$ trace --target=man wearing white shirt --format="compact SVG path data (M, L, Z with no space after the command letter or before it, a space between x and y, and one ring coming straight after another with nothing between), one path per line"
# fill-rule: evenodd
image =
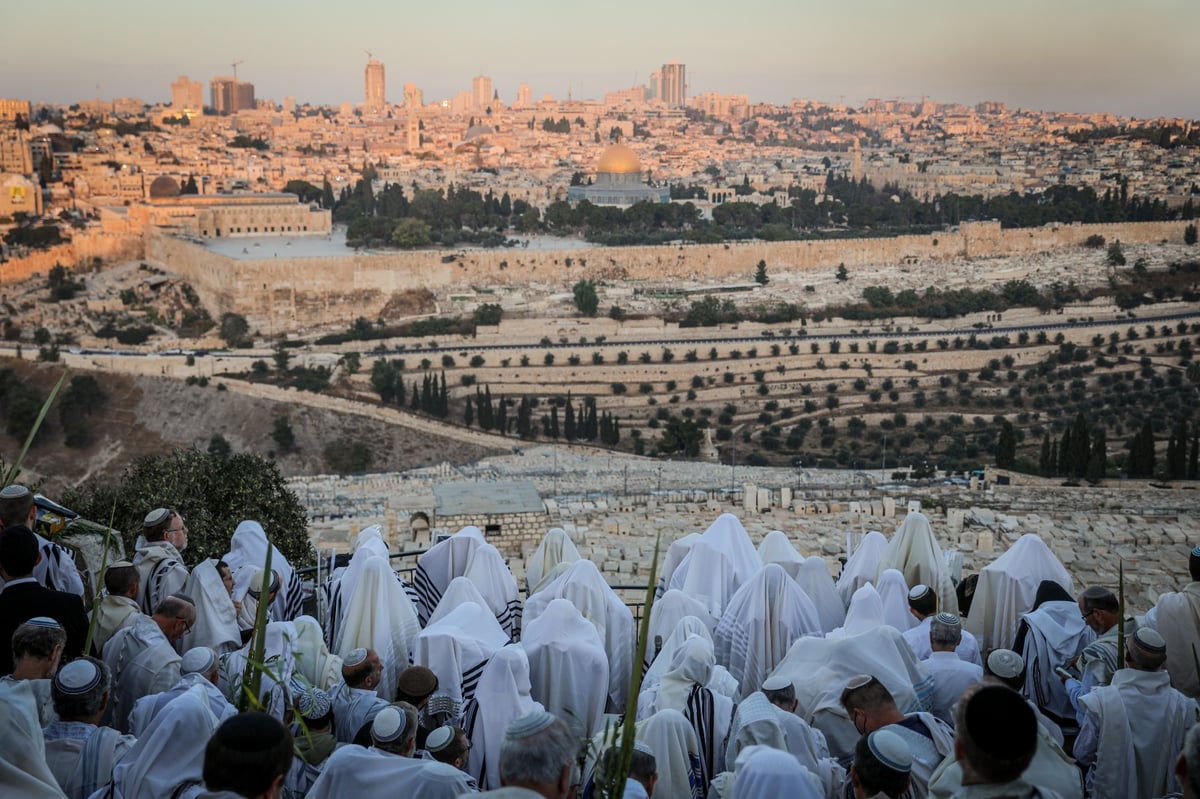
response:
M966 689L982 680L982 668L959 658L955 650L961 642L962 632L961 623L956 615L940 612L931 622L929 636L932 653L922 663L928 670L933 678L932 714L950 724L954 724L954 708Z
M929 632L932 620L937 614L937 595L927 586L918 584L909 591L908 600L910 612L919 622L916 626L901 633L918 660L925 660L933 652L929 642ZM962 630L962 639L955 651L959 658L965 661L982 667L982 660L978 640L970 631Z

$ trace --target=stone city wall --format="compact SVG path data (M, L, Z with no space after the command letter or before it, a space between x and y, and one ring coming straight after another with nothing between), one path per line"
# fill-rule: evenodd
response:
M305 325L346 324L358 317L377 318L393 295L416 289L469 290L472 285L502 285L536 283L567 287L579 279L615 280L726 279L734 275L749 279L760 259L773 271L829 269L843 263L849 268L896 263L922 264L943 260L1041 252L1082 245L1089 236L1098 234L1110 241L1137 242L1182 241L1185 221L1051 226L1033 229L1001 229L997 222L965 223L956 231L917 236L781 242L746 242L711 245L676 245L559 251L517 249L360 253L331 257L229 258L183 240L152 231L146 235L146 259L188 280L214 316L233 311L246 316L253 326L269 330Z
M56 265L61 265L74 269L89 269L95 257L107 262L141 259L145 255L142 237L122 234L76 232L70 242L39 251L33 251L19 258L11 258L0 267L0 284L21 282L37 274L45 275Z
M475 526L485 531L486 540L506 556L518 556L524 552L530 552L536 548L551 526L551 520L548 513L513 513L511 514L494 514L437 516L431 520L433 528L448 533L454 533L466 526ZM499 532L486 533L489 525L499 525Z

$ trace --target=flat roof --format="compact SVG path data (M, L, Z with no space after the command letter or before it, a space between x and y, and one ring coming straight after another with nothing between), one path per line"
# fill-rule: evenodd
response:
M546 513L545 505L532 481L485 481L481 482L455 482L435 485L436 511L438 517L468 515L490 515L524 513Z

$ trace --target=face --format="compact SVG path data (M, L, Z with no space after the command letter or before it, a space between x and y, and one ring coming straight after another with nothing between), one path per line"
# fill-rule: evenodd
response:
M378 685L379 680L382 674L381 660L376 652L370 650L366 662L370 665L372 670L371 675L368 679L372 686Z
M180 552L186 549L188 542L188 530L184 518L178 514L174 514L168 524L164 537L170 543Z
M462 748L462 753L459 757L455 759L453 764L456 768L465 769L468 759L468 754L471 747L471 744L464 734L459 737L458 745Z
M854 725L857 733L860 735L866 734L866 712L861 708L854 708L849 711L849 716L851 721Z
M231 569L227 566L221 566L219 570L222 582L228 593L232 596L234 585L234 581L232 576Z
M1097 609L1093 609L1089 610L1085 609L1084 599L1080 598L1078 604L1082 619L1089 628L1099 633L1103 633L1106 629L1100 619L1100 614Z
M171 629L167 636L169 640L173 643L181 638L194 626L195 620L195 611L193 610L185 616L173 619L171 620Z

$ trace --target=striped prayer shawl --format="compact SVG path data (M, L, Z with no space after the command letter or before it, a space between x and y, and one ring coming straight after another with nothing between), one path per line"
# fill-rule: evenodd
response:
M414 574L413 589L419 601L415 603L419 621L423 629L427 624L429 619L441 598L442 593L435 585L419 561Z
M700 754L701 799L707 795L708 787L714 775L716 747L724 742L713 741L716 734L714 716L714 705L711 691L699 685L693 685L684 708L684 715L691 724L696 733Z

